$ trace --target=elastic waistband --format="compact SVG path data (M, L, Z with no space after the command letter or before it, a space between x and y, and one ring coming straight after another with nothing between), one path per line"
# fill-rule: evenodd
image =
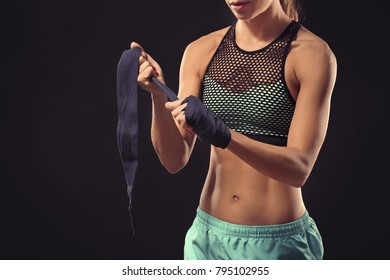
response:
M294 221L288 223L271 225L261 226L241 225L227 222L210 215L202 210L198 206L197 210L197 214L194 223L216 232L217 233L231 236L247 238L262 238L285 237L295 235L300 233L306 229L312 222L312 219L307 211L305 213L302 217Z

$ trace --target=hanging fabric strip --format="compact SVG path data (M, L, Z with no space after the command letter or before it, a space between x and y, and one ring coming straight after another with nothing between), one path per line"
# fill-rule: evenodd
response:
M119 152L121 159L127 186L127 192L129 200L129 211L133 233L136 234L136 229L132 205L132 199L134 188L134 184L138 163L138 118L137 79L139 68L139 59L141 52L141 48L133 48L124 51L117 65L117 108L118 112L117 133L117 139ZM178 99L175 93L153 76L152 81L167 95L169 100L173 101Z

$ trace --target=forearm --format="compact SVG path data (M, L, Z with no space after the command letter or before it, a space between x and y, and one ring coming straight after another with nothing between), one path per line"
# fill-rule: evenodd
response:
M166 99L159 96L152 96L152 114L151 137L153 146L163 166L171 173L176 173L186 165L190 156L191 150L190 146L180 132L170 112L165 107Z
M296 148L276 146L256 141L236 132L231 131L232 136L229 144L227 148L242 160L263 174L273 179L295 187L301 187L305 183L312 168L312 163L304 153Z

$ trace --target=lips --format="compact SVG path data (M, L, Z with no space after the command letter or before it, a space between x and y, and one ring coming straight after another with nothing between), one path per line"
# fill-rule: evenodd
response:
M233 8L234 9L237 11L242 10L248 3L249 5L249 1L244 1L240 0L238 1L234 1L230 2L230 4Z
M229 3L231 4L229 5L240 5L245 4L250 2L248 1L233 1Z

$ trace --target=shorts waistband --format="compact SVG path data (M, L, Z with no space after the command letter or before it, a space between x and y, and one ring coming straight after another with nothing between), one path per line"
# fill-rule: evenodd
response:
M221 220L215 217L210 215L202 210L198 206L197 210L197 214L194 223L198 223L198 225L203 226L208 229L215 231L216 233L228 235L230 236L252 238L262 238L285 237L295 235L300 233L306 229L311 223L312 219L307 211L305 211L304 215L300 218L294 221L287 223L261 226L243 225L231 223Z

